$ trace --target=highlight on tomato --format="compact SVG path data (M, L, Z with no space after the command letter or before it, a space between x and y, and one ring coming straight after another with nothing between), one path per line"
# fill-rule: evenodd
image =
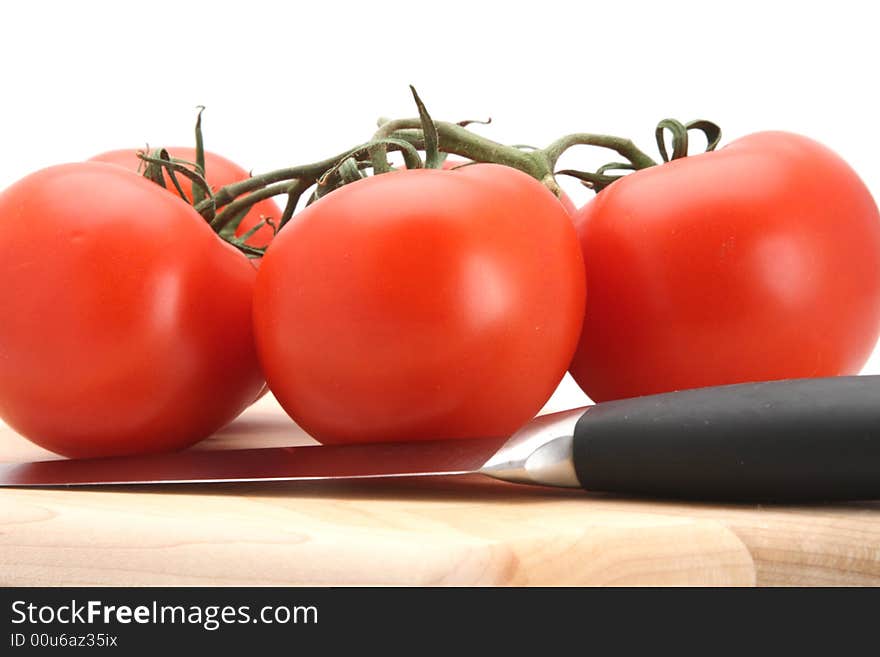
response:
M323 443L465 438L508 435L532 417L549 398L567 369L580 333L586 291L583 264L573 222L553 194L539 182L514 168L492 164L477 164L450 171L430 169L400 170L348 183L304 209L270 244L258 272L254 298L254 326L258 352L269 386L283 407L306 431Z
M256 271L243 253L221 240L194 208L149 180L121 167L95 161L54 166L31 174L0 193L0 272L5 290L0 299L0 417L21 434L49 450L75 458L167 451L187 447L227 424L254 400L264 384L254 347L250 314Z
M237 164L218 154L210 151L204 151L205 177L211 188L215 191L225 186L248 179L251 174ZM266 219L278 221L282 211L272 199L264 199L253 205L235 229L234 235L241 238ZM143 170L144 162L138 155L143 149L130 148L109 151L93 156L90 160L118 165L134 171ZM265 248L274 236L274 229L267 223L258 228L244 240L248 245L259 248ZM196 162L196 149L191 147L170 147L166 149L170 157L189 162ZM186 196L192 201L192 183L184 178L180 182ZM166 188L173 194L177 194L166 170L164 174Z
M880 215L871 194L855 172L833 151L805 137L783 132L763 132L738 139L722 149L639 170L612 183L579 211L576 221L590 288L583 332L571 366L572 376L594 401L720 384L777 379L857 374L876 344L880 327Z

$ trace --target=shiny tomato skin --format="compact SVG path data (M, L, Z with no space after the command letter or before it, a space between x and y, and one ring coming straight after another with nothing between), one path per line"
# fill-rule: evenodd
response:
M750 134L715 152L689 157L632 174L611 185L580 210L576 219L590 287L583 332L570 372L594 402L688 388L750 381L857 374L875 346L880 328L880 217L874 199L853 170L834 152L807 138L782 131Z
M213 152L205 151L205 168L208 182L215 191L224 186L250 178L249 172L233 162ZM234 233L239 237L255 226L264 218L280 219L281 211L277 204L271 199L266 199L254 205L241 222ZM105 152L93 157L89 160L115 164L136 171L141 167L142 162L137 154L141 149L122 149ZM266 225L255 232L246 242L251 246L261 248L266 247L274 236L274 232L270 226ZM172 147L167 149L171 156L191 162L195 162L195 149L191 147ZM191 199L191 182L178 175L178 180L188 198ZM177 194L166 173L166 186L172 193Z
M250 313L256 270L240 252L220 240L191 206L135 173L103 163L87 162L51 167L28 176L0 193L0 273L5 285L0 300L0 417L18 432L47 449L74 458L166 451L187 447L228 423L257 396L263 383L254 348Z
M548 399L565 372L580 333L585 294L583 265L573 224L552 193L524 173L499 165L479 164L453 171L403 170L375 176L347 185L308 207L276 237L263 258L255 288L254 313L257 348L270 388L289 414L313 436L323 443L393 441L509 435L534 415Z

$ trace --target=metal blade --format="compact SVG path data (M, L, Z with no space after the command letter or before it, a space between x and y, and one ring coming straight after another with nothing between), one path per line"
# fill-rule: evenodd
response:
M393 477L466 474L478 471L506 442L507 438L439 440L401 443L379 443L336 446L313 446L206 451L188 451L144 456L48 461L14 464L0 464L0 487L26 487L267 481Z

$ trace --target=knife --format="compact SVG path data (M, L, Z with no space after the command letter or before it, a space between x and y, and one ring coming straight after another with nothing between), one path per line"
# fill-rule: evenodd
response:
M189 451L145 456L53 461L0 465L0 487L31 487L271 481L480 474L511 482L579 488L589 491L692 500L789 502L880 499L880 375L802 379L712 387L619 400L538 417L511 437L212 451Z

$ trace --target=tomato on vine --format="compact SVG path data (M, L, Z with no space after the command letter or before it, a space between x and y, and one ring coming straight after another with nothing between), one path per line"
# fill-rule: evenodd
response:
M275 239L265 254L258 274L254 300L254 324L259 354L270 388L292 418L323 443L501 436L514 432L543 406L565 373L580 332L585 296L583 265L572 221L555 197L541 183L510 167L477 163L451 171L417 169L387 173L347 184L306 208Z
M0 300L0 415L26 436L59 453L78 457L178 449L209 435L247 406L261 389L260 361L276 396L290 415L318 439L327 443L495 436L510 434L542 407L567 369L595 401L715 384L854 373L861 368L880 334L880 214L867 188L836 154L805 137L780 132L750 135L716 151L721 129L709 122L661 121L656 133L664 165L654 161L627 139L590 133L569 134L540 149L505 146L465 129L469 122L434 122L413 89L419 117L382 122L371 140L327 159L252 177L203 148L197 121L195 150L117 151L97 157L133 170L146 161L145 177L99 161L55 167L31 175L0 194L0 270L8 291ZM561 154L580 144L612 149L622 158L593 172L556 169ZM599 195L570 218L556 175L576 176ZM707 153L687 158L690 130L706 134ZM393 172L386 151L401 151L406 169ZM247 261L264 255L259 273ZM663 135L673 131L671 158ZM269 199L287 196L283 211ZM448 154L474 162L460 167Z
M164 451L188 447L228 423L253 401L263 384L254 346L250 316L255 270L243 253L220 239L194 208L147 179L121 167L96 161L50 167L29 175L0 193L0 270L6 290L0 299L0 416L18 432L47 449L74 458Z
M764 132L738 139L720 150L652 166L613 181L579 212L576 219L590 290L583 331L570 373L594 402L701 386L776 379L857 374L870 354L880 333L880 216L872 196L853 170L831 150L805 137L783 132Z

